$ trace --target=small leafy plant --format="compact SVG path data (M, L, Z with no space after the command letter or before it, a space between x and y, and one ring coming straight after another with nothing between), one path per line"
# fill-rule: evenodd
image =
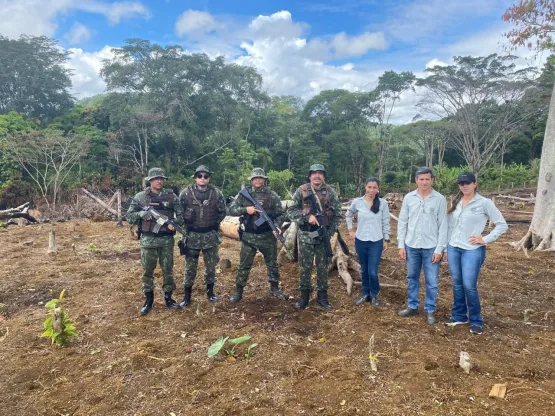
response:
M59 297L51 300L44 306L49 309L47 320L44 321L43 326L45 330L41 336L42 337L50 338L52 344L56 343L57 345L62 346L72 337L77 337L76 329L72 321L64 310L59 304L63 299L66 290L62 290Z
M87 246L90 251L94 252L96 249L97 248L95 244L93 243L89 243Z
M222 336L217 339L210 347L208 351L208 357L211 358L215 356L224 348L224 349L228 357L235 357L235 350L237 346L243 343L252 339L252 336L245 335L240 337L231 339ZM258 344L253 344L249 346L249 347L245 356L248 361L252 356L252 351ZM232 344L230 348L225 348L226 343Z
M255 343L249 346L246 354L245 355L246 360L249 362L252 357L253 353L253 349L259 344Z

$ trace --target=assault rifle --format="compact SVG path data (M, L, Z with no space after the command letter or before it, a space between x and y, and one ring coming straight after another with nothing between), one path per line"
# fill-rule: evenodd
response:
M315 192L309 192L308 198L310 202L315 213L314 215L317 220L319 225L317 230L313 232L317 234L314 236L322 238L326 255L329 259L333 257L333 250L332 250L329 232L327 227L325 219L324 214L320 208L320 206L316 200Z
M259 217L255 222L256 226L261 226L262 224L267 223L275 234L278 240L284 245L286 241L285 237L283 236L258 201L251 196L246 188L243 188L238 194L253 204L254 208L258 211ZM286 249L287 255L291 258L293 258L291 254Z
M174 221L166 216L158 212L150 206L144 204L140 201L134 198L130 198L131 201L136 204L140 207L142 211L146 211L152 217L156 220L156 224L152 230L153 233L157 234L160 230L163 225L170 225L177 231L186 237L187 231L184 229Z

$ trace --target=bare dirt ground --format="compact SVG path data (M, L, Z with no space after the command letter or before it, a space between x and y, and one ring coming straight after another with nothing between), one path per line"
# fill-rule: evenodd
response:
M406 300L405 268L394 247L387 250L380 271L384 274L380 308L354 306L358 290L349 298L335 270L330 277L330 300L336 308L330 312L320 311L312 302L306 311L296 311L293 300L281 301L269 297L263 261L257 257L243 301L237 307L230 304L239 252L239 242L224 239L220 256L231 259L233 267L218 275L217 292L221 300L214 308L205 299L202 277L196 283L190 309L169 312L163 305L159 289L156 293L155 307L149 315L141 318L140 267L138 244L130 238L129 231L110 222L97 223L84 220L25 227L16 226L0 230L1 289L0 296L0 415L334 415L338 414L423 415L555 415L555 255L535 252L530 259L513 251L505 242L517 240L526 231L526 224L516 224L495 244L489 247L479 286L486 326L484 336L472 336L466 327L427 326L424 316L403 319L395 316ZM40 336L46 311L44 304L57 295L66 288L65 307L75 321L80 336L61 349ZM236 361L226 360L224 353L209 360L206 349L221 335L234 337L249 334L258 345L250 362L243 357L247 346L239 345ZM442 266L437 316L441 322L449 318L452 301L451 284L446 264ZM297 297L297 264L286 264L281 268L284 291ZM367 341L373 333L378 355L378 373L371 373ZM175 274L178 287L174 297L181 299L184 260L176 254ZM475 366L468 375L458 366L460 350L469 352ZM488 398L489 391L495 383L507 383L506 400ZM47 255L48 231L53 227L57 232L58 254ZM32 247L22 244L33 239Z

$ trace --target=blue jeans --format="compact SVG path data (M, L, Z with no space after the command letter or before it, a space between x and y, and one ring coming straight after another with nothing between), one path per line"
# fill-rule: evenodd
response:
M369 241L362 241L358 239L355 239L355 247L361 267L362 277L362 296L367 296L376 297L380 291L380 287L378 275L378 269L383 249L383 239L375 242Z
M452 319L461 322L465 322L469 320L471 325L483 327L483 320L481 314L481 309L477 286L477 282L481 267L485 261L486 253L486 246L481 246L476 249L469 250L453 247L449 244L447 250L449 268L453 282L453 295L454 301L452 311Z
M419 298L420 274L422 268L424 272L426 286L425 307L425 312L434 312L436 308L436 303L438 291L438 279L440 263L432 263L432 257L436 248L424 249L412 248L405 245L407 261L408 299L408 307L412 309L418 309L420 303Z

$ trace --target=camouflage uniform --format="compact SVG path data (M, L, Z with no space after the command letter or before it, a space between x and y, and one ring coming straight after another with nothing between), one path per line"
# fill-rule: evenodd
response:
M154 271L159 260L163 275L163 291L167 293L173 291L175 287L173 272L174 232L168 230L163 227L158 235L151 232L142 232L140 241L141 253L141 260L143 268L142 289L144 293L154 291ZM158 211L162 211L157 205L155 201L159 198L164 200L164 207L169 212L173 212L175 216L175 222L181 225L183 224L183 210L178 198L171 190L163 189L157 194L148 187L145 191L142 191L135 195L135 199L145 204L150 204ZM132 202L126 215L127 220L131 224L138 224L141 228L147 221L141 218L141 209L137 204Z
M317 277L317 291L327 291L328 287L328 261L323 242L320 237L313 238L308 234L318 228L307 223L310 215L314 214L312 208L309 208L303 196L303 190L306 189L311 192L310 184L306 184L297 189L293 197L293 205L289 207L287 214L292 221L297 221L299 225L299 254L300 290L312 290L312 286L311 277L314 258L316 258ZM336 232L341 221L341 205L335 190L327 184L323 184L319 189L315 189L315 195L322 203L324 209L324 213L329 222L328 229L330 237ZM327 200L328 204L323 203Z
M236 284L242 286L246 285L257 249L262 253L267 267L268 279L270 283L274 282L279 284L280 277L277 261L277 241L271 229L266 223L257 228L254 223L258 217L256 214L251 216L246 213L246 208L253 205L242 197L238 197L233 203L229 210L230 215L235 216L243 216L245 225L245 230L242 236L242 242L239 265L236 280ZM266 186L256 189L251 186L247 186L247 190L252 197L259 201L277 227L280 227L283 221L283 211L279 195Z
M205 191L198 189L196 185L192 185L181 191L179 198L184 208L187 234L183 239L185 250L186 263L184 281L184 288L191 288L194 284L196 277L199 257L202 251L204 260L204 275L206 285L214 285L216 276L216 266L219 261L219 245L221 241L219 226L226 215L226 205L222 192L210 183ZM190 215L196 217L191 219ZM202 216L203 218L195 218Z
M311 215L315 215L315 210L311 202L313 195L319 211L322 211L324 224L327 228L329 236L333 235L337 230L342 217L340 202L336 193L330 186L325 183L325 170L322 164L313 164L310 168L306 183L297 189L293 197L293 205L288 208L288 217L293 221L297 221L299 226L298 240L299 244L299 251L300 297L294 306L303 310L308 306L312 284L311 277L314 258L316 259L317 283L317 304L325 309L333 309L333 305L329 304L327 291L328 287L328 258L325 251L325 244L318 232L320 225L314 225L309 222ZM322 226L322 218L319 222Z

